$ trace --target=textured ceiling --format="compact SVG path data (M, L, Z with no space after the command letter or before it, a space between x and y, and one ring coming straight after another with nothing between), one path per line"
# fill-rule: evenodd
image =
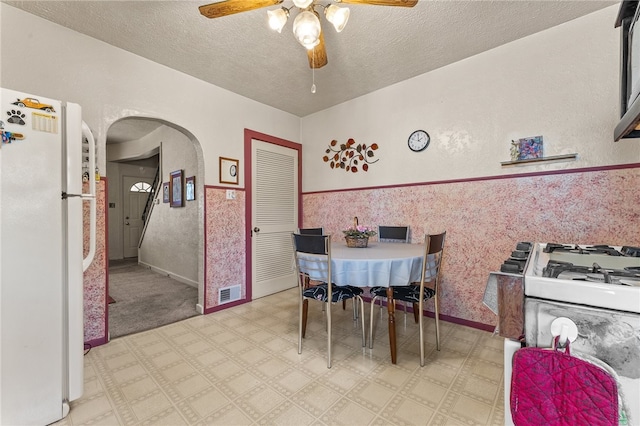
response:
M617 1L498 1L486 0L464 1L420 1L412 8L359 5L350 5L351 15L344 32L338 33L322 18L329 65L315 71L316 93L311 93L312 74L305 51L293 38L291 18L280 34L269 29L266 20L267 8L216 19L204 18L197 7L213 1L176 1L16 1L0 0L8 4L236 93L301 117L438 68L617 3ZM292 0L285 0L283 6L292 7Z

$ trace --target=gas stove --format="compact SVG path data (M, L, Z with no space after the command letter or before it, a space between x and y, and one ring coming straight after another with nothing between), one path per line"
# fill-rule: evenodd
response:
M525 296L630 312L640 313L640 248L628 246L586 245L577 245L546 243L535 243L525 271Z

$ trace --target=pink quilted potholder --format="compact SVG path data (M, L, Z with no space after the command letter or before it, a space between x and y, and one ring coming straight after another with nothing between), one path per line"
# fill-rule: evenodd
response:
M584 360L570 356L568 344L565 352L555 349L528 347L518 350L513 357L513 371L511 385L511 410L513 421L517 425L618 425L618 391L615 379L603 369Z

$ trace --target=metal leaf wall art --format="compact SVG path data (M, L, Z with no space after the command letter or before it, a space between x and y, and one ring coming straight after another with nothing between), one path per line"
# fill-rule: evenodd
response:
M358 144L350 137L347 142L338 146L337 140L332 140L324 153L328 154L323 157L323 161L328 163L332 169L343 169L347 172L357 173L360 169L366 172L369 168L369 164L372 164L378 161L378 159L373 159L375 155L374 151L378 150L378 145L374 143L368 146L365 144Z

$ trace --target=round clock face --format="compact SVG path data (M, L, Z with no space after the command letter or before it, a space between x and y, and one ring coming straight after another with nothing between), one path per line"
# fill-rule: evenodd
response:
M411 150L415 152L421 151L427 148L430 142L430 138L427 132L422 130L416 130L409 136L408 141L408 145Z

